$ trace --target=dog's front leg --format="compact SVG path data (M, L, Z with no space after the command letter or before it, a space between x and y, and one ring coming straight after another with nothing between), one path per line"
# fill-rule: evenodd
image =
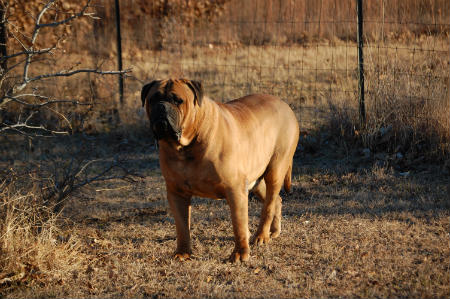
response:
M230 207L233 228L235 240L235 247L233 252L230 257L230 262L247 261L250 256L249 239L248 218L248 192L244 192L239 190L231 190L228 194L226 199Z
M172 213L174 217L175 221L177 237L177 248L175 254L175 258L181 260L189 259L192 253L190 238L190 227L191 205L191 196L184 195L178 194L174 192L168 188L167 193L167 197L170 207Z

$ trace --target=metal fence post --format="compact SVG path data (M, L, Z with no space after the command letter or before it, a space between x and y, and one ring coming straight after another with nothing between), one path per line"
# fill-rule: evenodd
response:
M359 113L360 127L362 128L366 125L366 121L365 100L364 99L365 94L364 87L364 71L363 48L363 9L362 0L357 0L357 24L358 22L357 31L358 57L359 83L358 82L359 102Z
M116 28L117 46L117 50L118 70L122 71L123 66L122 65L122 47L121 42L120 17L120 13L119 0L115 0L115 14ZM118 80L119 86L119 99L121 106L123 103L123 89L124 91L123 82L123 74L119 74Z
M3 2L1 3L0 4L0 52L1 58L8 56L7 55L7 50L6 45L7 41L6 36L7 32L6 31L6 19L5 21L6 15L6 6ZM7 66L7 59L5 58L4 59L0 64L0 76L2 75L5 70L6 72Z

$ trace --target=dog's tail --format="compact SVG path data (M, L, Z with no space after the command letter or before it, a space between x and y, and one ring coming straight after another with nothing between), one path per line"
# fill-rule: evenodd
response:
M286 193L290 193L291 189L291 185L292 169L292 161L289 166L286 174L284 180L284 189Z

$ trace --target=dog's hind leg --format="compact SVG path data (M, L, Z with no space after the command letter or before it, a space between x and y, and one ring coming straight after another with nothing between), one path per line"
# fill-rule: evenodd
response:
M269 167L264 177L266 188L266 196L265 196L259 225L253 242L258 245L261 244L268 243L271 237L277 237L280 233L281 225L280 227L281 215L281 198L279 193L283 183L283 176L279 174L286 171L279 171L282 169L272 168Z
M270 228L270 236L271 238L275 238L279 236L281 232L281 220L282 202L282 198L278 195L276 199L274 200L276 201L275 212ZM252 191L261 202L264 203L266 196L266 184L264 179L261 179L257 185L252 189Z

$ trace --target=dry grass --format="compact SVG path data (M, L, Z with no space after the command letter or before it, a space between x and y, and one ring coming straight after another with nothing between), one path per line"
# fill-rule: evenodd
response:
M86 256L80 251L81 245L78 236L70 234L58 225L58 215L52 213L50 209L42 204L42 199L38 190L24 185L23 180L28 180L27 175L21 176L8 172L0 187L0 214L1 218L0 225L0 294L6 294L20 285L36 284L44 287L49 279L56 284L66 280L71 270L80 268ZM24 194L23 190L30 190Z
M235 266L225 261L234 246L227 202L202 199L194 199L193 218L193 259L186 262L174 261L171 256L175 248L175 228L165 197L164 183L157 165L157 155L154 148L145 142L130 144L122 150L129 156L130 167L136 168L146 178L132 184L121 181L93 184L69 202L64 211L65 225L51 223L38 234L19 240L14 250L4 245L19 238L2 239L3 252L26 265L33 265L34 272L27 272L29 279L2 286L2 295L10 298L23 297L218 297L409 297L444 298L449 296L450 270L447 262L450 255L448 229L450 216L446 175L435 166L429 166L406 177L389 168L363 163L353 156L339 154L340 149L331 144L313 155L297 152L294 169L293 194L283 196L283 234L268 246L253 248L251 262ZM254 232L257 226L261 205L256 199L250 199L250 228ZM109 141L96 144L104 157L115 153ZM25 259L17 250L25 245L32 249ZM8 269L9 273L21 273L19 267Z

